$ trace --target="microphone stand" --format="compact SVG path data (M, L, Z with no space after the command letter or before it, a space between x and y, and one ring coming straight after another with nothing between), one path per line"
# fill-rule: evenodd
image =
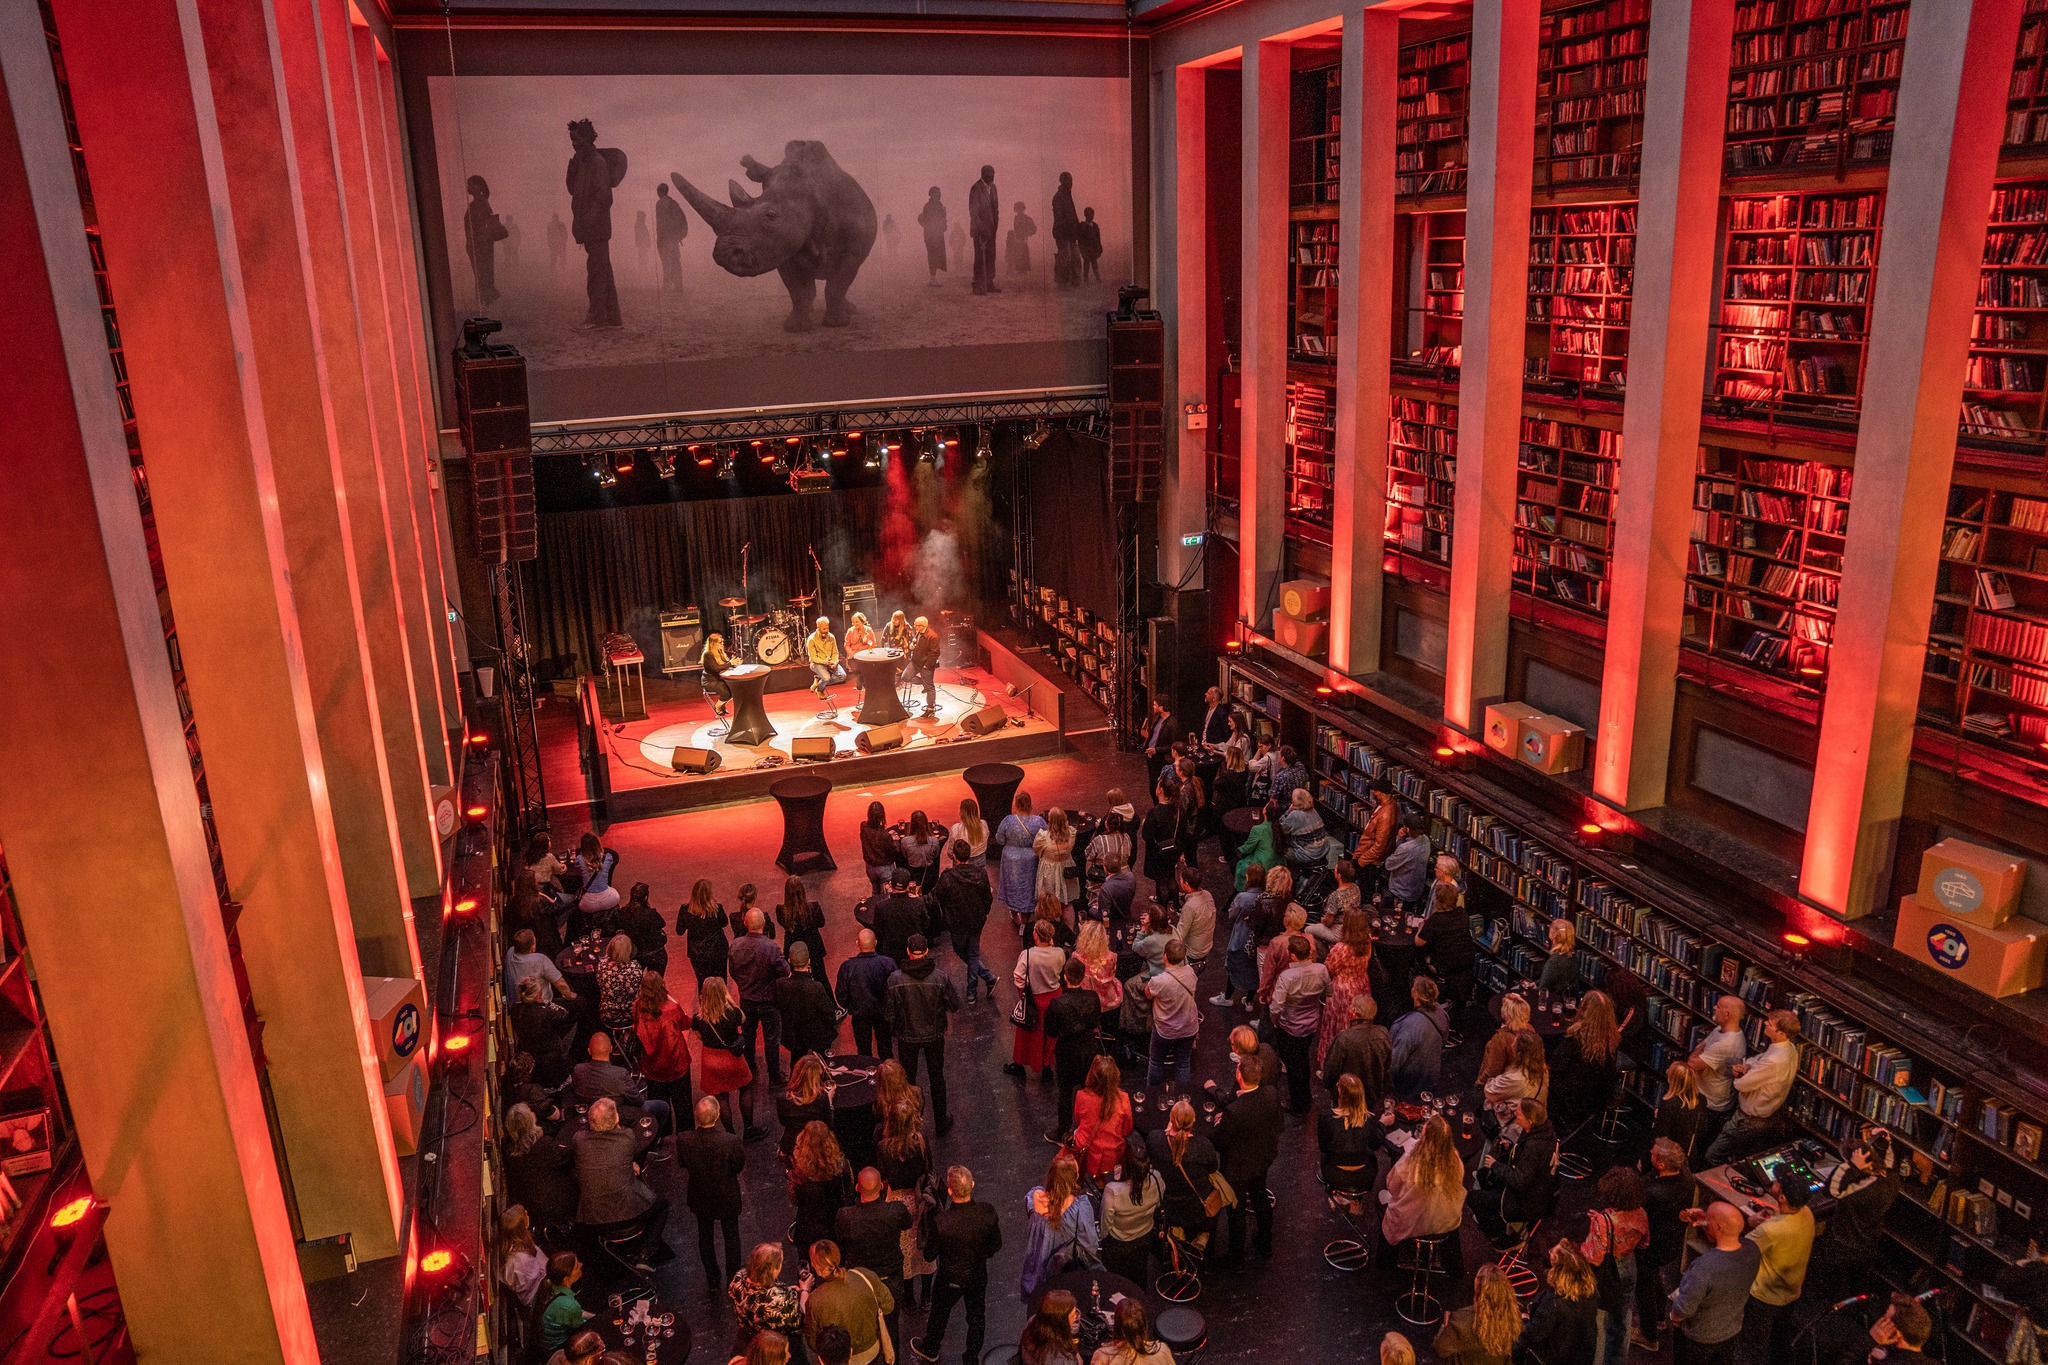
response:
M1810 1319L1792 1339L1787 1348L1788 1355L1795 1351L1799 1340L1812 1334L1809 1356L1814 1365L1818 1365L1818 1353L1819 1337L1815 1329L1822 1323L1829 1320L1837 1313L1847 1308L1869 1301L1873 1296L1868 1293L1835 1303L1823 1312Z

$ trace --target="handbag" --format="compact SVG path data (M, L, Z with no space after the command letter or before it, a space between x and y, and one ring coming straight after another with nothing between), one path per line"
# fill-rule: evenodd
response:
M882 1358L886 1365L895 1365L896 1351L889 1332L887 1317L880 1307L878 1294L872 1276L863 1269L855 1268L852 1273L860 1276L863 1282L869 1289L871 1300L874 1306L877 1322L878 1339Z
M1035 997L1030 988L1027 951L1027 969L1025 986L1019 991L1019 999L1011 1013L1011 1021L1016 1027L1028 1031L1036 1030L1040 1026L1039 1010Z
M1232 1185L1220 1172L1212 1172L1209 1178L1210 1191L1202 1200L1206 1217L1213 1218L1226 1207L1237 1207L1238 1197ZM1196 1189L1195 1184L1180 1161L1174 1162L1191 1190Z

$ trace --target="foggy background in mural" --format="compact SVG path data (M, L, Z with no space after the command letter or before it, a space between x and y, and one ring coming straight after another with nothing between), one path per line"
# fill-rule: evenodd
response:
M1126 80L1060 77L695 75L679 76L434 78L429 85L456 309L498 317L530 363L536 420L1101 383L1103 316L1131 271L1129 86ZM677 172L723 205L729 179L759 195L740 158L778 165L790 140L818 141L871 200L879 232L847 291L850 325L786 332L791 297L775 272L743 279L712 261L716 235L697 209L684 204L679 277L666 289L657 243L657 188ZM569 231L574 216L564 177L572 151L567 123L592 119L599 147L623 151L628 168L612 196L610 253L621 325L588 328L585 253ZM1072 173L1075 214L1092 206L1102 239L1099 278L1055 286L1052 199L1062 171ZM467 176L488 181L491 207L510 232L492 251L497 300L483 307L463 239ZM984 163L994 165L1001 212L995 250L997 294L973 294L968 194ZM919 218L935 185L947 216L942 270L934 276ZM1036 234L1013 243L1019 200ZM824 283L813 316L823 321Z

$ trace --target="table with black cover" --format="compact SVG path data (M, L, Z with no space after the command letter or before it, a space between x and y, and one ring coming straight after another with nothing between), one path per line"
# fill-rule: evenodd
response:
M1073 1296L1080 1310L1081 1320L1079 1335L1086 1351L1107 1343L1113 1321L1114 1301L1119 1296L1134 1299L1150 1308L1143 1287L1131 1280L1101 1267L1069 1270L1049 1277L1041 1285L1039 1299L1062 1289Z
M862 702L854 717L857 723L865 725L884 725L909 719L897 693L897 680L905 655L901 650L878 648L855 652L849 659L862 681Z
M1015 795L1024 778L1023 768L1011 763L984 763L969 767L961 775L973 793L984 821L992 827L1010 813Z
M647 1327L636 1330L628 1341L622 1326L614 1320L630 1310L630 1305L625 1303L615 1310L608 1300L585 1325L602 1336L608 1353L614 1352L637 1365L649 1360ZM673 1304L663 1305L658 1298L650 1301L650 1309L657 1316L668 1314L673 1316L672 1331L657 1326L653 1331L667 1334L654 1336L655 1353L651 1359L658 1365L684 1365L693 1350L693 1335L685 1313Z
M788 874L797 875L807 871L836 870L837 865L827 845L824 830L825 806L832 784L827 778L813 774L798 774L778 780L769 790L783 812L784 836L774 863Z
M772 670L765 664L742 664L719 674L732 690L732 720L724 742L735 745L757 746L772 740L776 732L765 710L764 693Z

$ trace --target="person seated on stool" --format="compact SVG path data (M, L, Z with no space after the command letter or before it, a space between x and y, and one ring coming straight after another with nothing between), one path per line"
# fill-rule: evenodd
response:
M920 615L913 624L909 663L903 675L905 684L921 684L924 692L926 718L937 718L939 714L936 691L936 673L941 652L941 638L930 624L928 618Z
M893 611L882 632L881 643L884 648L895 650L901 653L907 658L914 642L910 624L902 610Z
M645 1079L634 1075L613 1061L613 1044L607 1032L599 1031L592 1034L587 1044L589 1060L577 1064L572 1073L572 1088L577 1098L593 1105L600 1101L610 1101L628 1123L636 1123L642 1112L656 1119L658 1132L674 1133L673 1109L666 1101L647 1097Z
M641 1178L637 1157L640 1145L637 1136L620 1128L618 1106L608 1097L592 1103L587 1128L572 1139L579 1189L577 1224L594 1237L638 1227L641 1237L640 1265L654 1266L674 1258L663 1237L669 1202L655 1194Z
M877 647L877 635L863 612L855 611L851 616L843 638L843 647L846 655L850 657ZM865 677L857 673L854 679L860 695L865 698Z
M727 716L732 689L721 674L735 666L727 652L723 635L711 632L706 638L700 664L700 687L713 698L714 718L723 719Z
M1498 1248L1511 1243L1509 1224L1525 1227L1550 1216L1556 1210L1558 1137L1542 1101L1525 1097L1518 1102L1516 1121L1504 1128L1496 1144L1506 1157L1490 1152L1482 1157L1478 1177L1479 1189L1471 1199L1476 1220Z
M828 692L829 685L845 681L846 673L841 663L839 645L832 633L828 618L821 617L816 619L814 631L806 640L806 653L813 680L810 688L828 707L819 712L820 717L837 716L837 708L831 705Z

